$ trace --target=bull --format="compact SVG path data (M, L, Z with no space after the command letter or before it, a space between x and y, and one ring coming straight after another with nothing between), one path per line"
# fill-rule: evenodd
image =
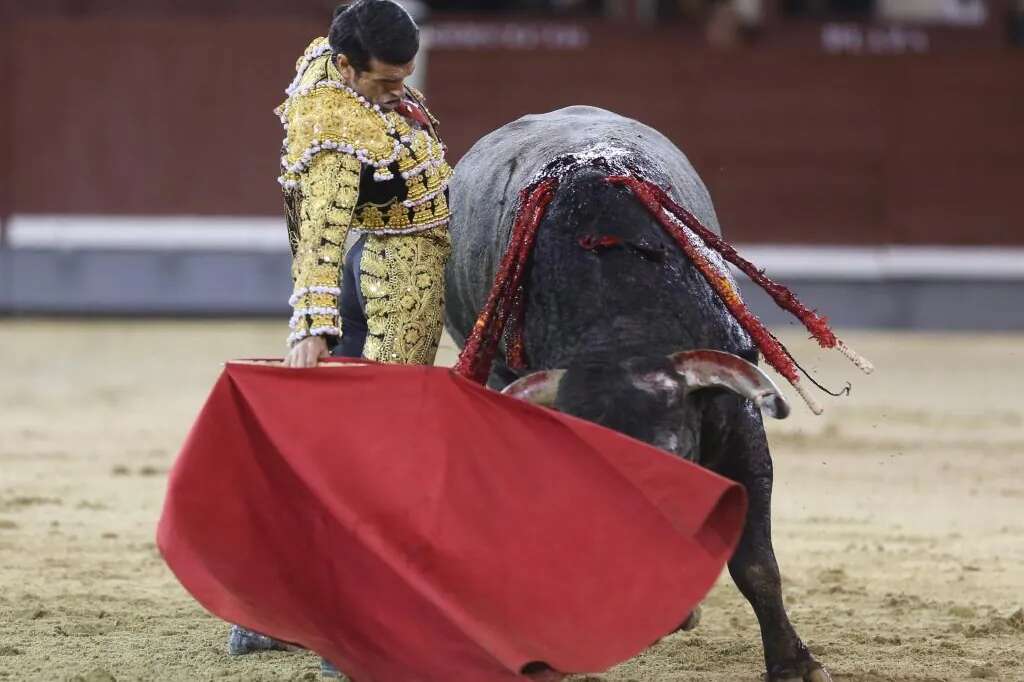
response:
M789 408L766 375L752 365L758 361L758 346L692 261L627 187L607 182L609 176L642 176L661 188L717 235L721 233L708 191L683 153L655 129L599 108L574 106L546 114L525 116L481 138L457 165L451 187L453 251L446 277L446 327L460 347L467 342L509 247L520 202L516 193L543 177L557 178L557 186L538 225L522 286L520 367L510 360L510 342L500 344L487 380L491 387L606 426L711 469L745 486L750 502L744 533L728 566L732 579L753 608L760 625L768 680L822 682L831 679L797 634L783 604L780 574L773 550L770 523L772 463L760 410L782 418Z

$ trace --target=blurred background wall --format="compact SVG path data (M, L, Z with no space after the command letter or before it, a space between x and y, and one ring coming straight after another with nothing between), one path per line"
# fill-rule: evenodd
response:
M416 4L425 28L424 88L455 162L481 135L520 116L580 103L606 107L660 129L688 155L710 188L726 234L760 264L845 325L1024 329L1024 54L1024 3L1017 0L535 0L480 2L452 0ZM0 0L0 93L0 312L26 313L286 314L289 261L276 179L281 133L272 109L282 100L297 58L312 36L325 34L334 3L322 0ZM753 302L771 321L773 310Z

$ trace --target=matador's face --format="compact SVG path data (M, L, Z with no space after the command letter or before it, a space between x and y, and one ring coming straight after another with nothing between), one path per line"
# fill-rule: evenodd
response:
M412 75L415 65L413 61L400 65L388 64L371 57L368 70L357 71L349 62L345 55L337 55L336 64L341 75L347 84L373 104L377 104L386 111L394 110L403 99L405 90L405 80Z

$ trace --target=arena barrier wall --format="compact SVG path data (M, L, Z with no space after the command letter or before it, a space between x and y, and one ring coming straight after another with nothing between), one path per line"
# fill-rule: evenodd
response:
M788 247L787 266L775 272L842 325L1023 328L1018 301L1023 287L1015 269L998 265L1024 248L1024 204L1018 196L1024 169L1024 54L1005 48L980 49L934 33L930 54L823 54L818 27L804 29L786 44L767 35L758 46L712 51L693 30L647 29L591 21L501 22L441 17L433 26L426 90L455 160L484 133L521 115L581 103L604 106L657 127L683 148L706 180L729 238L756 248ZM280 314L290 285L276 176L281 130L271 110L281 101L295 58L311 36L324 31L318 14L265 11L203 15L195 8L177 15L123 10L61 16L52 2L6 17L0 37L0 84L12 104L0 110L0 312ZM900 247L964 247L943 257L957 275L930 257ZM279 240L277 250L252 249L253 239ZM122 243L134 233L149 235L133 247Z

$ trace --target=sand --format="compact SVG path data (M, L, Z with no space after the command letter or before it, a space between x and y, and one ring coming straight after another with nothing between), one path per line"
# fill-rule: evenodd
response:
M864 378L842 360L812 348L802 333L782 334L798 356L834 386L852 378L853 396L825 401L826 415L817 418L796 403L792 419L769 424L776 466L774 533L791 617L805 640L839 680L1024 680L1024 404L1017 391L1024 378L1024 336L849 333L849 343L876 362L878 373ZM0 329L0 680L317 680L317 659L310 653L273 653L230 659L225 653L226 625L207 614L183 591L161 561L153 540L168 469L224 359L280 354L281 326L273 322L5 321ZM763 668L758 630L752 613L725 575L707 599L699 629L671 636L637 658L603 674L578 677L585 681L758 680ZM439 360L451 362L450 346Z

